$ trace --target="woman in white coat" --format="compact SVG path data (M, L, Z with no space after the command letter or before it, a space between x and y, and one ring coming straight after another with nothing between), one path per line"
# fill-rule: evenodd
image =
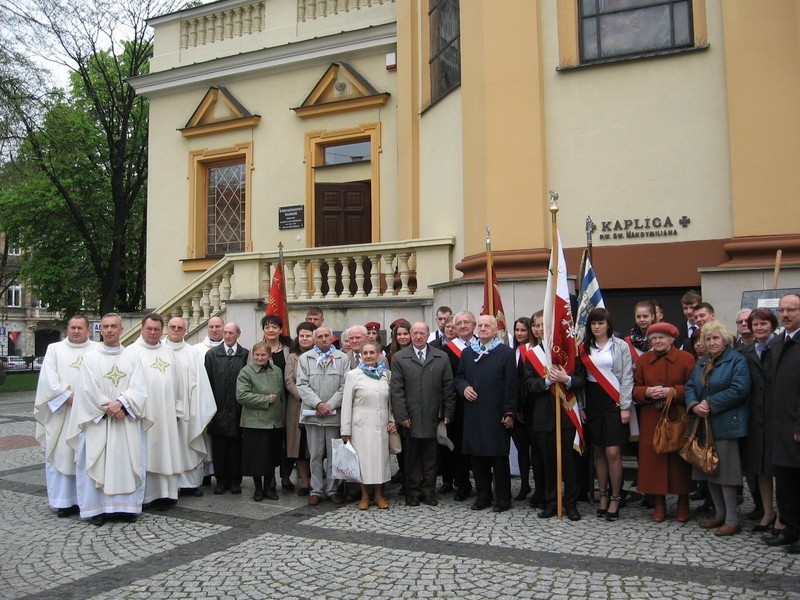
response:
M362 344L360 351L362 364L348 373L345 379L343 400L341 410L341 436L343 441L351 443L358 455L362 481L361 486L362 497L359 503L359 509L366 510L369 506L369 490L373 489L374 503L381 509L388 509L389 505L383 496L383 483L391 478L388 435L397 431L390 410L390 373L382 363L378 363L382 348L376 341L368 340Z

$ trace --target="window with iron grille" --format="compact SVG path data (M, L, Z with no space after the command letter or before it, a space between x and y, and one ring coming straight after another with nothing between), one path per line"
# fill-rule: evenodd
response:
M232 164L209 166L207 170L208 177L207 188L207 255L212 256L244 251L245 247L246 182L244 161Z
M435 102L460 84L461 80L460 55L460 19L459 0L429 0L430 55L431 103Z

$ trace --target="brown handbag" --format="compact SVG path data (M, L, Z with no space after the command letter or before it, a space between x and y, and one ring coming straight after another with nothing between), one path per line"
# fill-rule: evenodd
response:
M669 420L669 411L674 395L674 388L671 388L662 410L661 415L654 431L653 442L654 451L658 454L665 454L674 453L680 451L686 441L686 436L688 428L688 417L685 408L679 405L675 405L679 413L677 419L673 420Z
M698 417L695 421L686 443L679 453L682 458L703 472L708 475L715 475L719 470L719 457L714 446L713 435L708 418L702 418L705 425L706 439L705 443L701 442L697 434L700 420Z

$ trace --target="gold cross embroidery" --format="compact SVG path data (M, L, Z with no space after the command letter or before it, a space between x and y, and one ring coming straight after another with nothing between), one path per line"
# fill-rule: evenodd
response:
M120 370L115 363L112 368L104 377L108 379L112 382L115 387L119 385L119 382L127 376L127 374Z
M161 359L161 357L157 357L155 361L150 365L150 367L160 371L163 375L166 369L171 364Z
M77 357L77 358L73 363L69 365L69 368L80 369L81 366L83 362L83 355L81 355Z

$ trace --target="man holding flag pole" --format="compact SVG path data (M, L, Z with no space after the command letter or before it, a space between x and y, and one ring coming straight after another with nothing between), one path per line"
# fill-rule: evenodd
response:
M544 305L544 368L539 372L527 361L525 369L525 384L527 391L535 396L532 428L535 433L545 465L545 508L538 516L548 518L556 515L561 518L565 507L569 520L579 521L581 516L577 509L577 482L572 450L574 444L579 447L582 443L582 418L574 392L585 385L582 367L576 360L577 352L566 275L566 267L557 227L556 214L558 210L556 192L550 192L553 229L552 251Z

